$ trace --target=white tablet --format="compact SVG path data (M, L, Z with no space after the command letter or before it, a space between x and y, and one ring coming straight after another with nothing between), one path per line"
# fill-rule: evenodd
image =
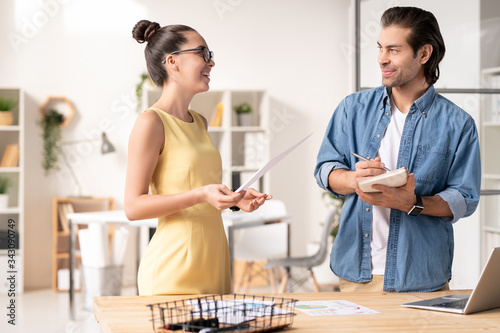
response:
M408 171L407 167L403 167L392 171L390 171L380 175L367 178L358 182L358 185L361 190L366 193L381 192L372 188L372 185L378 184L390 187L399 187L404 185L407 183L408 175Z

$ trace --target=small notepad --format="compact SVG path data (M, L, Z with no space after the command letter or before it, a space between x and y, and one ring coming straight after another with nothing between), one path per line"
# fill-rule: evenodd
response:
M380 175L367 178L358 182L358 185L361 190L366 193L380 192L380 191L373 189L371 185L382 185L390 187L399 187L404 185L407 183L408 175L408 167L403 167L392 171L390 171Z

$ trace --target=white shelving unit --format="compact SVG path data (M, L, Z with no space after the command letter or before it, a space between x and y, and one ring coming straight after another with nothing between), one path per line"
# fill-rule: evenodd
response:
M208 92L198 94L193 98L190 108L204 116L207 120L209 125L208 132L213 142L221 154L223 166L223 183L230 188L236 188L243 183L263 165L269 160L269 115L267 93L262 90L213 90ZM237 115L234 111L234 107L243 103L251 105L253 111L249 117L249 124L243 126L238 124ZM149 89L145 90L142 102L143 110L152 105L161 95L160 89ZM270 185L269 176L267 173L260 181L251 186L261 191L270 192ZM218 111L222 106L222 118L219 126L210 126Z
M499 147L500 141L500 94L489 94L484 96L482 100L481 127L480 131L481 135L482 182L482 189L493 190L500 190L500 151ZM483 246L481 253L481 261L483 267L492 248L500 246L500 195L483 195L481 198L481 243ZM487 88L500 89L500 67L483 69L482 74L482 79Z
M0 126L0 159L1 159L8 145L15 144L19 146L19 160L16 166L8 167L0 167L0 176L10 178L10 185L7 192L9 198L7 208L0 209L0 295L10 294L13 289L11 283L7 278L14 276L15 294L24 292L24 257L24 170L25 166L24 153L24 96L22 90L17 88L0 88L0 95L5 99L13 98L17 100L17 107L12 111L14 120L12 125Z

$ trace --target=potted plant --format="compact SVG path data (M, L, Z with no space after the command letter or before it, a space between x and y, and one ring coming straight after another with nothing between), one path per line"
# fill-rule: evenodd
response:
M247 103L242 103L242 104L235 106L234 109L237 115L237 122L238 126L251 126L252 124L252 106Z
M328 206L332 206L335 207L336 211L334 215L333 216L334 221L332 229L330 234L332 237L332 244L338 232L339 228L340 216L343 204L344 204L345 198L346 197L336 197L331 194L327 192L323 192L323 198L327 197L330 199L327 203Z
M13 115L12 111L15 107L17 103L16 99L14 98L6 99L2 96L0 96L0 125L6 126L11 125L12 125L13 121Z
M11 179L6 177L0 176L0 209L3 209L8 207L8 197L7 190L11 183Z
M43 147L43 157L42 166L45 171L45 175L49 174L51 170L58 170L58 162L60 151L61 151L60 142L62 138L61 129L61 125L64 120L64 116L54 109L50 109L45 115L40 124L43 130L42 137L44 142Z
M149 77L148 74L144 73L143 72L140 76L140 82L136 84L136 86L135 90L137 102L136 107L136 112L139 113L141 112L142 105L141 100L142 102L143 92L143 87L146 81Z

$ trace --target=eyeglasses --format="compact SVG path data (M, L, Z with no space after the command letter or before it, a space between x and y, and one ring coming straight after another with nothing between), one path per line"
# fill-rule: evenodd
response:
M203 46L200 47L191 49L190 49L175 51L170 53L169 55L171 55L184 52L193 51L201 51L201 55L202 55L205 62L208 62L214 58L214 52L209 50L207 47ZM162 64L165 64L166 62L166 57L162 62Z

